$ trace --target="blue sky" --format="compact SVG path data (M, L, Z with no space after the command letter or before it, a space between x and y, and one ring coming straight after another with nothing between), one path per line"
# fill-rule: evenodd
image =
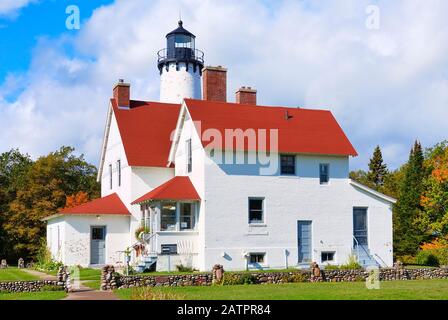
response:
M427 147L447 138L448 97L448 30L445 14L448 10L448 1L440 0L334 0L225 1L201 0L108 0L86 0L76 1L54 0L0 0L0 126L3 132L0 138L0 152L16 147L36 157L65 145L72 145L90 161L97 165L105 121L108 100L114 83L119 77L131 82L133 99L158 100L159 76L156 65L156 52L164 46L164 35L175 27L181 9L185 27L197 35L197 46L204 51L207 65L225 65L228 69L228 97L231 102L237 86L245 85L257 88L260 104L331 109L360 155L351 161L351 169L365 168L374 147L378 144L382 147L385 160L393 169L405 161L410 147L417 138ZM75 3L81 11L81 30L67 30L65 8ZM372 22L369 8L373 5L378 11L377 28L368 27L367 22Z

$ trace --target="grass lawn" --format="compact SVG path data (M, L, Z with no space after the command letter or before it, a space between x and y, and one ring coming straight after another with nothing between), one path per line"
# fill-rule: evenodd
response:
M0 300L58 300L62 299L66 297L66 293L63 291L48 291L44 292L33 292L11 293L0 293Z
M99 280L91 280L83 282L83 286L84 285L95 290L100 290L100 285L101 281Z
M80 271L80 280L99 280L101 276L101 271L100 269L86 268L81 268ZM48 273L47 274L56 276L57 275L57 271L41 271L46 273Z
M196 300L214 300L218 299L229 300L265 300L269 299L276 300L389 300L410 299L414 300L435 299L448 299L448 280L444 279L439 279L435 280L425 280L393 281L381 282L381 289L377 290L368 290L365 286L365 282L345 283L300 283L257 285L219 286L195 287L157 288L152 290L179 295L179 299ZM121 289L114 292L122 299L129 300L133 289Z
M17 268L10 267L6 269L0 269L0 281L23 281L38 280L39 278L24 271Z

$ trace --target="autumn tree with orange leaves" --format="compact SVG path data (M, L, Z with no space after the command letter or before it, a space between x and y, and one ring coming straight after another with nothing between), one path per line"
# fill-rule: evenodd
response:
M425 182L424 191L421 197L421 204L424 209L424 212L419 219L422 226L432 235L440 239L446 239L448 236L448 141L436 145L434 148L429 149L425 165L431 171Z

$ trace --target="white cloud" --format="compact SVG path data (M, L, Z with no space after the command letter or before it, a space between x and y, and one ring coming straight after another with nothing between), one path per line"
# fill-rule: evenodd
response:
M181 7L185 27L197 35L197 47L205 51L207 64L228 66L229 101L233 100L234 91L240 84L258 88L260 104L287 105L331 109L361 155L352 162L354 167L365 167L374 147L378 144L384 149L385 159L392 168L407 159L409 147L417 137L427 146L447 138L446 123L448 116L448 26L443 13L448 12L448 2L442 0L422 1L375 1L381 10L380 30L367 30L365 25L367 1L352 0L326 1L279 1L271 5L258 1L218 1L180 0L173 2L136 0L121 1L97 9L75 37L70 32L56 40L42 40L36 49L31 67L27 74L11 77L0 89L0 96L18 86L25 88L16 100L8 103L0 98L0 123L4 133L0 138L0 151L16 146L37 156L64 145L74 145L92 161L97 162L104 125L106 108L113 84L120 77L132 82L132 95L134 99L158 100L159 76L156 64L156 51L164 47L165 34L176 27L178 11ZM67 45L76 53L65 55Z
M36 0L1 0L0 3L0 16L7 16L15 14L21 9L27 6L31 3L38 1Z

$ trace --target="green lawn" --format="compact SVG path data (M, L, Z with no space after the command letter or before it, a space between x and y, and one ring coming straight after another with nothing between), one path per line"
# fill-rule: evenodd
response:
M381 282L380 290L370 290L366 288L364 282L346 283L298 283L270 285L249 285L227 286L191 287L161 288L152 289L154 290L177 295L181 298L189 300L215 300L219 299L228 300L265 300L269 299L276 300L396 300L410 299L414 300L435 299L448 299L448 280L442 279L435 280L393 281ZM114 292L122 299L130 299L131 295L133 289L121 289Z
M33 292L11 293L0 293L0 300L58 300L62 299L66 297L66 293L63 291L47 291L43 292Z
M84 285L95 290L100 290L101 281L99 280L91 280L83 282L83 286Z
M99 280L101 275L101 271L100 269L86 268L81 268L80 271L80 280ZM57 271L41 271L51 275L57 275Z
M17 268L14 268L10 267L6 269L0 269L0 281L21 281L38 280L39 278L24 271Z

